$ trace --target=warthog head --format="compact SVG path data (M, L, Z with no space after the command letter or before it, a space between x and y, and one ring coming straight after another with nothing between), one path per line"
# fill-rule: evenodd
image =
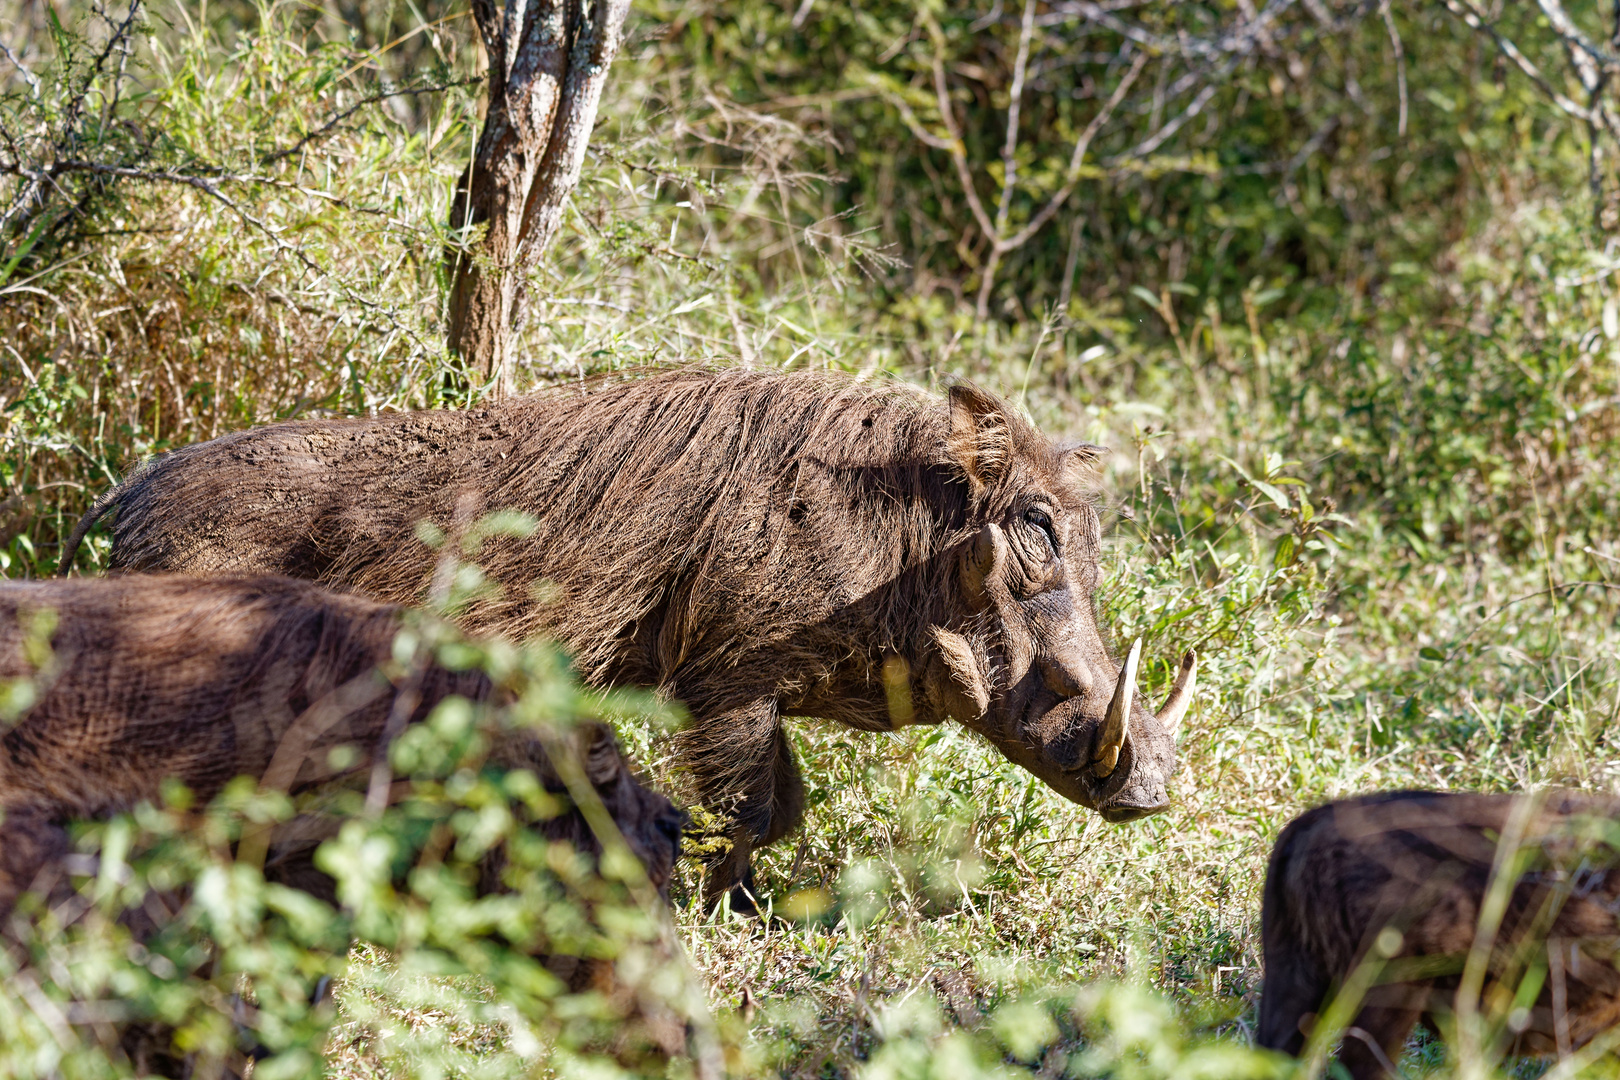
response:
M1054 446L995 398L968 386L952 390L950 452L970 483L970 520L984 522L962 545L954 568L968 618L930 630L939 660L928 670L929 691L940 709L985 735L1000 751L1066 797L1121 823L1168 808L1167 780L1176 769L1174 731L1192 699L1197 659L1188 652L1167 700L1155 716L1136 699L1135 686L1141 641L1135 643L1121 668L1112 661L1095 623L1093 597L1100 580L1100 519L1086 489L1100 449L1087 445Z

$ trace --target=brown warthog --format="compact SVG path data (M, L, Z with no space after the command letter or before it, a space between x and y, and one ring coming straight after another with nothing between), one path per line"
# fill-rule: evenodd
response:
M1611 845L1620 799L1576 793L1496 795L1393 792L1329 803L1294 819L1277 838L1263 893L1265 977L1257 1040L1261 1046L1300 1055L1319 1015L1337 993L1360 994L1339 1057L1355 1080L1397 1075L1394 1064L1418 1021L1472 1010L1477 1016L1496 1016L1500 1036L1484 1035L1481 1049L1515 1055L1564 1055L1620 1022L1620 974L1614 965L1620 940L1620 854ZM1494 872L1517 873L1493 903L1488 897Z
M1164 809L1175 758L1170 732L1190 699L1195 665L1190 654L1159 718L1135 702L1134 662L1119 671L1099 635L1091 603L1099 579L1100 525L1086 487L1098 448L1053 445L1002 400L967 385L954 386L945 405L912 388L825 375L682 370L609 378L475 409L285 423L177 450L147 464L103 498L81 524L63 560L98 514L116 508L111 565L128 570L269 571L306 577L394 601L420 598L437 562L415 533L420 522L450 523L469 493L483 508L524 511L538 521L530 536L489 541L479 559L504 594L473 606L461 619L468 630L557 636L592 682L651 685L686 703L695 721L679 738L702 804L733 815L732 847L710 870L710 895L750 879L749 850L785 836L802 818L803 785L779 717L807 714L874 731L956 717L1066 796L1119 822Z
M134 576L0 585L0 679L21 681L26 708L0 739L0 924L22 890L47 885L69 844L64 825L73 819L102 819L160 797L164 780L179 779L204 801L235 776L255 776L264 787L296 794L354 781L366 787L376 749L397 725L419 718L450 694L487 702L493 690L484 674L429 665L393 686L383 674L404 616L400 608L279 577ZM586 722L559 736L658 890L666 895L686 816L636 778L605 725ZM331 880L314 868L313 851L342 821L316 810L294 819L260 841L266 876L335 901ZM575 990L595 989L620 997L621 1013L672 1053L685 1036L664 1005L615 980L613 961L550 955L547 965ZM536 735L515 729L495 740L487 760L496 766L529 769L550 792L566 792L557 766ZM595 856L602 849L582 810L570 809L536 825L538 832ZM500 889L498 852L481 867L485 889ZM386 774L375 779L380 796L391 792Z

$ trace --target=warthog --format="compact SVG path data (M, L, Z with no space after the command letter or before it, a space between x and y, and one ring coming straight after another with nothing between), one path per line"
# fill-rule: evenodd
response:
M365 785L375 753L396 722L418 719L449 694L487 702L493 690L484 674L429 665L396 687L382 674L404 614L398 607L331 592L310 583L268 576L203 579L164 575L0 584L0 678L31 685L33 702L0 738L0 923L21 892L54 876L54 864L69 851L65 824L74 819L102 819L160 797L165 780L180 779L201 801L213 797L233 776L257 777L262 786L295 794L354 780ZM657 890L666 895L686 817L665 798L639 782L606 726L587 722L561 737ZM331 880L314 868L313 852L342 822L316 812L294 819L264 840L266 876L336 902ZM611 961L552 955L547 964L575 991L594 989L623 998L621 1011L673 1052L685 1036L660 1003L638 1001L634 988L617 986ZM566 791L555 763L535 735L514 732L492 746L488 760L498 766L530 769L548 791ZM543 835L595 856L602 848L580 809L570 809L536 826ZM498 852L481 868L485 889L500 889Z
M180 449L149 462L96 503L68 544L62 565L98 514L116 508L111 565L125 570L268 571L309 578L393 601L419 599L435 571L436 554L416 538L419 522L450 523L469 492L483 508L525 511L538 521L531 535L487 542L479 561L504 593L472 606L461 619L468 630L552 634L570 649L589 681L648 685L686 703L695 722L678 738L701 803L732 815L731 848L710 867L709 895L751 880L749 852L794 830L803 815L803 786L780 717L813 715L871 731L955 717L1067 797L1120 822L1164 809L1175 755L1170 733L1191 697L1196 664L1190 654L1159 717L1136 702L1133 663L1116 668L1093 619L1101 540L1098 514L1087 491L1098 447L1053 444L996 396L959 384L944 405L902 384L859 384L841 376L680 369L632 378L612 377L471 410L284 423Z
M1495 1014L1507 1029L1484 1047L1516 1055L1566 1054L1620 1022L1620 974L1614 965L1620 940L1620 877L1611 826L1620 815L1620 799L1575 793L1496 795L1394 792L1330 803L1299 816L1281 832L1273 852L1264 888L1263 921L1265 976L1257 1042L1297 1055L1333 994L1364 992L1343 1041L1339 1057L1355 1080L1397 1075L1394 1064L1417 1023L1468 1009ZM1499 866L1518 877L1504 882L1495 908L1487 894Z

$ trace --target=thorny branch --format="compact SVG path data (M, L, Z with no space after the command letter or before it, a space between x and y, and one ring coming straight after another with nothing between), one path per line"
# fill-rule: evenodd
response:
M0 55L4 56L21 75L33 95L37 96L40 91L41 85L39 80L21 61L1 39L0 42Z
M309 145L322 139L336 130L346 120L357 112L367 107L393 98L443 92L452 89L482 83L482 76L439 84L388 89L363 97L334 115L330 119L301 138L290 147L267 154L260 158L261 164L268 165L300 153Z
M140 0L130 0L122 20L117 22L98 7L97 12L111 28L107 41L69 93L50 155L59 156L68 152L79 140L81 123L90 94L107 73L108 62L116 53L119 62L111 97L104 95L105 111L109 113L116 104L133 32L140 13ZM0 232L11 226L31 207L42 208L47 195L46 178L31 178L14 193L7 207L0 213ZM21 161L23 152L14 133L0 125L0 139L5 143L6 157L0 159L0 173L20 174L16 168L5 168ZM40 96L41 82L7 47L4 54L23 76L35 100Z

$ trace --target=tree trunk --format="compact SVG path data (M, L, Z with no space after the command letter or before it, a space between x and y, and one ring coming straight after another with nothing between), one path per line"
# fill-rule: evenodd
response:
M480 243L448 253L451 281L449 345L499 397L513 391L514 346L526 315L526 280L559 228L564 201L577 185L607 72L617 52L630 0L506 0L503 8L494 0L472 0L472 10L489 60L489 104L474 159L459 187L452 213L452 227L488 224Z

